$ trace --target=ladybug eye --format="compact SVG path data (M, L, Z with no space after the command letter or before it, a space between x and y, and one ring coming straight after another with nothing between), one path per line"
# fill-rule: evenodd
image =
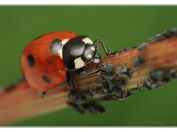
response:
M54 39L56 40L53 40L50 47L50 51L54 53L58 53L59 50L63 48L63 46L61 42L62 41L58 39Z

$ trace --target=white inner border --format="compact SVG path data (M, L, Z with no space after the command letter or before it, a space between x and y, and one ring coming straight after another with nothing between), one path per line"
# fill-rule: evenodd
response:
M172 5L176 4L177 6L177 1L173 0L1 0L0 3L2 5L57 5L55 4L60 5L116 5L114 4L119 5Z
M173 0L37 0L1 0L0 3L0 5L23 5L64 5L177 5L177 1ZM117 131L124 132L128 131L133 132L139 132L159 131L161 132L172 131L176 132L176 130L174 127L173 129L169 128L150 128L146 129L142 128L119 128L119 130L116 129L118 128L99 128L99 131L102 132L109 132L107 131L115 132L119 132ZM52 130L52 132L58 132L60 131L56 128L30 128L30 130L27 126L28 129L24 128L16 128L12 127L14 128L1 128L1 131L4 132L2 131L24 132L29 132L34 131L39 132L39 131L43 132L47 132ZM80 129L76 128L64 129L65 128L59 130L62 131L69 131L73 132L74 131L81 132L86 131L90 132L91 131L95 131L96 128L92 129L93 128L84 128Z

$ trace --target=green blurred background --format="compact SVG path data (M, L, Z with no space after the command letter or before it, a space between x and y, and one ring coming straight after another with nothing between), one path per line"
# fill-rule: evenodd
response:
M48 6L40 7L36 6L30 7L29 6L15 7L1 6L0 9L0 85L5 86L15 82L22 77L20 69L19 60L22 51L29 41L43 33L57 31L69 30L90 36L92 38L100 37L103 41L107 43L111 51L122 48L135 46L145 41L150 37L165 30L173 27L177 27L177 6L171 6L164 7L160 6L116 6L76 6ZM107 102L103 104L107 109L106 113L94 116L89 114L81 115L73 111L69 108L58 111L30 119L11 124L9 125L28 126L108 126L106 125L113 126L139 125L143 126L148 125L177 125L177 81L173 81L159 89L153 90L151 91L144 89L139 92L135 92L133 96L124 101L114 102Z

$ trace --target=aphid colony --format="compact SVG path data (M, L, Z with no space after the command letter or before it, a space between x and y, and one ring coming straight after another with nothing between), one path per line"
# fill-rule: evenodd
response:
M149 89L157 88L158 87L171 80L171 79L175 79L177 76L177 69L172 69L168 70L164 69L155 69L150 72L149 80L148 78L147 82L145 82L144 86L148 88Z
M84 35L79 35L74 32L57 32L43 35L37 38L30 43L24 51L21 60L22 70L25 78L29 85L34 88L45 93L50 89L54 88L63 83L67 80L69 91L68 97L69 99L68 104L80 112L83 113L87 111L92 113L103 112L104 108L97 102L100 100L116 100L123 99L131 95L131 93L125 90L124 87L133 74L133 69L142 66L146 61L144 57L144 52L147 46L156 42L177 36L177 32L176 28L171 30L163 33L152 38L146 42L136 47L139 53L131 67L123 66L117 67L110 63L104 65L103 68L100 68L101 57L98 51L98 46L101 44L107 56L116 54L120 54L127 50L127 49L122 50L112 53L109 52L105 44L101 40L97 40L93 41L88 37ZM176 70L172 69L168 71L164 69L155 69L151 71L148 81L143 85L149 88L157 87L171 79L176 77ZM74 78L73 78L72 74L78 74L81 76L89 76L97 73L101 72L100 76L101 84L94 89L90 88L82 91L77 89L73 82ZM84 71L88 64L95 64L96 68L92 70L89 74ZM95 99L95 95L99 95L99 98Z
M91 113L93 113L104 112L105 110L99 103L98 105L98 101L105 101L125 99L127 97L131 95L132 94L128 91L124 91L123 87L126 83L127 80L132 76L132 72L130 68L124 67L116 68L113 64L109 63L107 64L105 64L101 72L101 76L100 79L101 83L100 85L93 89L91 88L87 90L82 91L76 90L72 92L70 92L69 97L70 100L69 103L71 105L78 111L82 113L86 112L87 111ZM96 96L100 96L99 97L98 99L92 99Z

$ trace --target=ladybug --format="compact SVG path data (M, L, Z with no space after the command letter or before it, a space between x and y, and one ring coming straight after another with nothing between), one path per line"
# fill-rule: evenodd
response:
M31 42L29 44L24 50L22 54L21 61L21 67L25 78L29 84L31 86L36 89L40 91L45 91L52 88L56 87L61 84L66 80L66 70L62 57L60 57L61 50L56 53L54 47L59 48L60 47L55 47L55 45L60 44L64 44L71 39L79 36L77 33L73 32L55 32L46 34L43 35L38 37Z
M67 80L70 90L74 89L72 85L72 78L70 74L72 72L79 71L80 75L84 74L84 67L86 67L88 63L92 63L99 64L102 59L98 53L97 47L98 43L100 43L108 56L109 52L104 43L99 40L93 41L88 37L84 35L80 35L74 32L65 31L67 32L55 32L42 35L33 40L24 50L21 59L21 65L22 71L26 80L30 86L38 90L42 91L46 91L50 89L54 88L63 83Z

